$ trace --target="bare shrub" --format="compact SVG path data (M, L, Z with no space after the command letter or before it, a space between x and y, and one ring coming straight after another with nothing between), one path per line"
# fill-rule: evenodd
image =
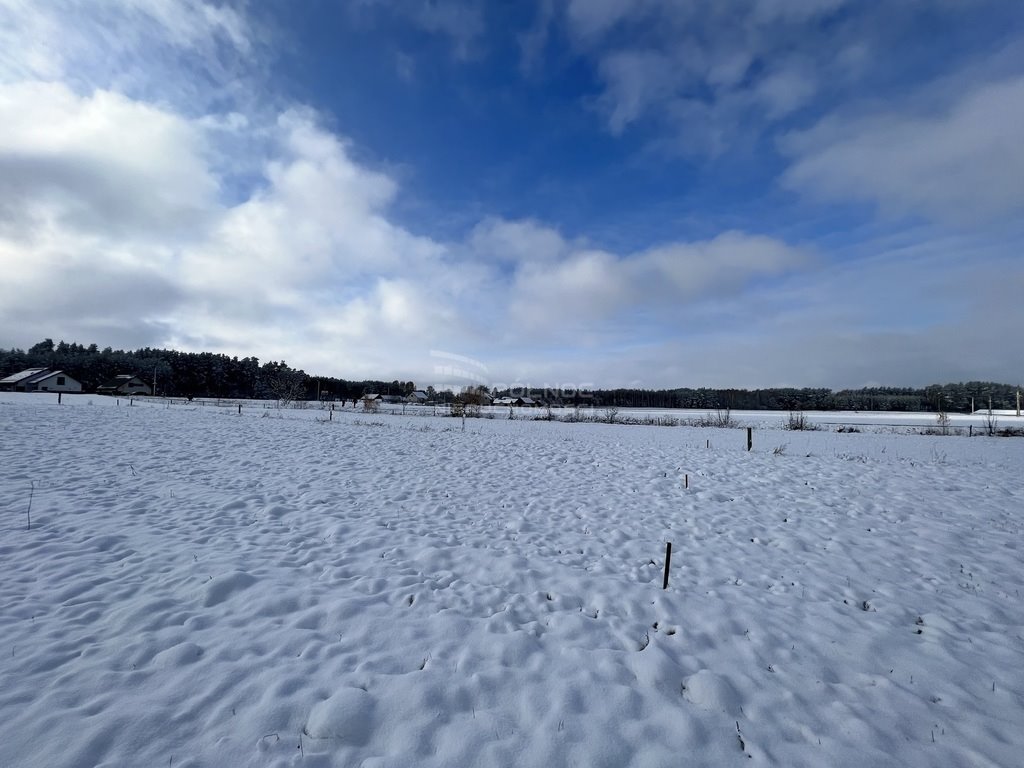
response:
M707 412L704 417L692 420L688 423L692 426L701 427L730 428L738 426L736 422L731 415L731 410L727 408L718 408L715 413Z
M986 435L993 436L998 432L999 425L998 420L990 407L984 417L983 423L986 430Z
M736 423L731 414L731 409L727 408L718 408L714 416L714 427L727 428L735 427Z
M455 401L451 403L449 415L455 417L480 418L482 413L481 406L477 403Z
M788 419L785 428L792 431L816 431L821 428L809 420L803 411L790 411Z

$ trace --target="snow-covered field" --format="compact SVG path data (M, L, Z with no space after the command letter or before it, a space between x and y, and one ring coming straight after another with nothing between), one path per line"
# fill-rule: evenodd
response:
M113 403L109 398L0 395L0 767L83 766L474 766L1012 766L1024 764L1024 439L758 430L748 454L743 431L558 423L444 418L288 411ZM665 543L673 543L670 587L662 591Z

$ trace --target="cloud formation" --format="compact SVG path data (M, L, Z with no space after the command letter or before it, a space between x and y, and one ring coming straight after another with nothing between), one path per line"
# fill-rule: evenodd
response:
M566 23L575 54L590 62L603 90L588 116L622 138L647 120L675 129L694 152L722 152L745 124L788 126L777 146L787 164L779 180L795 204L872 203L880 219L836 233L782 234L764 220L747 218L694 235L613 247L579 226L570 232L554 211L529 215L485 214L454 237L429 236L407 223L398 210L407 192L399 175L371 165L344 134L340 117L271 89L265 73L274 50L272 34L239 8L191 0L113 0L101 9L64 0L50 4L0 0L0 346L27 346L45 337L122 346L171 346L280 359L321 374L433 381L436 349L483 360L493 381L661 386L857 385L869 382L918 383L954 376L1014 379L1024 313L1018 298L1024 275L1011 231L1024 199L1024 156L1014 128L1024 121L1024 80L1010 72L944 97L825 108L819 102L823 77L844 78L863 64L863 40L845 33L816 45L841 43L833 69L822 69L791 41L844 5L838 0L799 4L752 0L722 8L661 0L540 5L529 34L518 38L523 67L536 77L557 23ZM485 55L485 13L467 21L448 3L426 3L409 10L420 28L464 48L463 67ZM929 222L917 230L889 229L888 221L910 214ZM642 46L630 30L657 30ZM994 220L1011 235L994 236L984 225ZM814 102L814 117L790 123ZM738 22L726 11L745 10Z
M1020 126L1024 124L1024 76L986 84L956 97L940 109L925 113L892 109L861 118L828 117L810 130L787 137L782 147L794 159L783 180L787 185L832 200L864 199L896 214L914 214L966 223L987 223L1024 212L1024 143L1020 139Z

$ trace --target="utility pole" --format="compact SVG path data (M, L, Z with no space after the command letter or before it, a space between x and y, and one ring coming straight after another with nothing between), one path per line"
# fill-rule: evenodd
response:
M1016 413L1017 417L1021 417L1021 391L1022 390L1018 389L1016 395Z
M153 379L152 394L155 398L157 392L156 385L157 374L157 370L158 366L156 364L154 367Z

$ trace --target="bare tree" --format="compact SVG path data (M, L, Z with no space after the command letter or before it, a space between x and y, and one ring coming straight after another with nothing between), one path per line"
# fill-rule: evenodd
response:
M280 407L286 407L291 403L303 397L305 393L305 385L304 376L290 371L279 371L268 383L269 389L278 401Z

